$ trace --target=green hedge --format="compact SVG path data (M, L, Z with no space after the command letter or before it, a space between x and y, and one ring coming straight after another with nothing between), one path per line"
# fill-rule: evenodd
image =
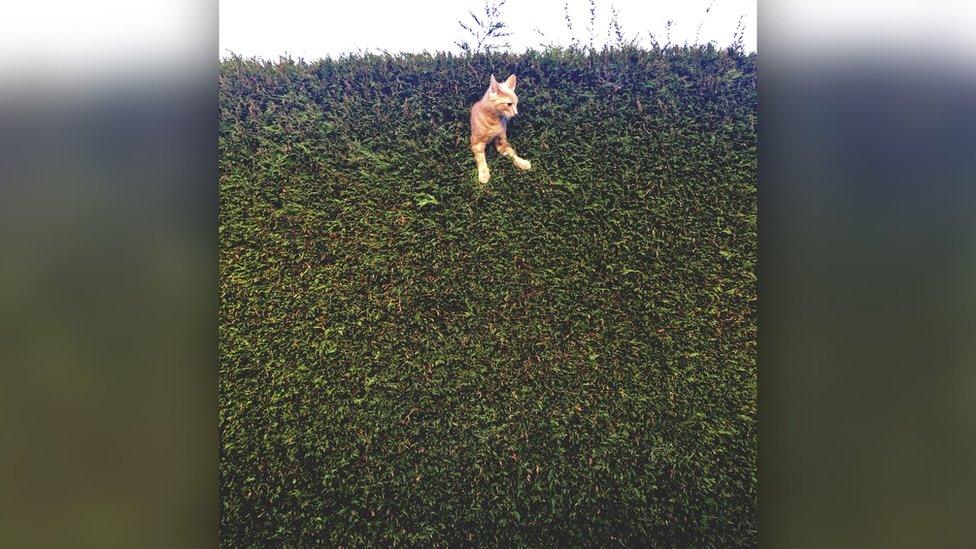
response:
M220 220L219 391L221 544L228 547L271 544L318 545L749 546L757 543L756 213L757 209L756 55L707 47L650 50L626 49L585 54L571 49L463 58L450 55L360 55L319 62L224 60L219 73ZM535 168L523 173L491 150L492 180L481 193L467 143L469 106L484 93L490 73L502 78L517 73L520 115L508 127L511 143Z

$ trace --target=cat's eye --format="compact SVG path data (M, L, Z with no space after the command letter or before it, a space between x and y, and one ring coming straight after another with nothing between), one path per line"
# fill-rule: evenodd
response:
M508 106L512 106L513 104L512 102L508 102L507 105Z

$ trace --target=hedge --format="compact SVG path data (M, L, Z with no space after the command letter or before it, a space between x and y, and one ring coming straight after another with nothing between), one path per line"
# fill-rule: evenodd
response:
M757 222L756 54L697 46L660 49L570 50L467 56L444 54L360 54L315 62L229 58L221 62L219 89L219 425L220 541L223 546L625 546L704 547L754 546L757 542ZM481 190L467 142L469 107L484 93L490 75L518 74L519 114L509 125L510 142L534 167L522 173L491 149L492 180Z

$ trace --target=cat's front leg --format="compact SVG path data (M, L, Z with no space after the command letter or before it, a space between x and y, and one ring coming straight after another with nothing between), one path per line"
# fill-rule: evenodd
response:
M477 166L478 172L478 179L481 184L484 184L488 182L490 178L490 172L486 162L485 153L485 143L475 143L471 145L471 147Z
M509 149L512 151L511 157L514 164L518 169L525 170L531 170L531 162L516 155L513 149Z
M507 140L500 139L496 144L496 148L500 154L509 157L517 168L523 170L531 170L531 162L518 156L514 149L510 145Z

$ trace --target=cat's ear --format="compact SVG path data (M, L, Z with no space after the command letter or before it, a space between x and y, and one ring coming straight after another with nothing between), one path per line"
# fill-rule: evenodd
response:
M496 92L499 91L499 84L494 75L492 73L490 80L490 87L489 89Z
M505 81L505 85L514 91L516 86L516 76L513 74L508 77L509 78Z

